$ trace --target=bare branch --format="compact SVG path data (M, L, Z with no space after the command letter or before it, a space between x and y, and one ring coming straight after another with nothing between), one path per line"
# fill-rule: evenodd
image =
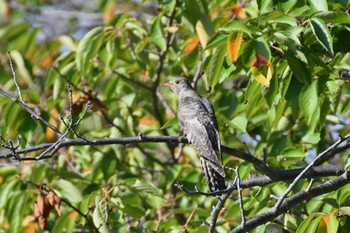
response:
M227 190L232 190L230 191L226 191L219 199L218 197L218 201L211 214L211 219L210 226L208 232L212 233L216 232L215 229L218 217L220 213L220 212L224 207L224 205L226 201L230 196L233 190L232 189L231 184L229 184Z
M203 62L202 60L198 63L196 72L194 76L191 84L194 89L196 89L197 83L199 79L201 76L202 72L201 71Z
M331 146L321 153L302 171L300 173L293 181L289 186L285 192L280 198L277 203L276 203L274 208L278 209L286 197L292 189L296 184L303 176L316 162L318 160L322 159L322 157L326 155L331 151L335 149L338 145L350 138L350 134L349 134L344 137L339 136L339 139Z
M327 193L334 191L347 184L350 182L350 176L349 172L346 172L332 180L329 180L323 183L308 190L303 190L286 199L278 208L272 208L268 211L263 214L256 216L251 219L247 220L244 226L240 225L231 231L229 233L241 233L246 232L258 226L268 222L272 220L281 214L285 213L290 207L296 205L301 202L308 199Z
M241 185L241 181L239 172L239 168L238 166L235 170L236 176L236 184L238 193L238 197L239 203L241 214L241 225L244 226L246 221L245 213L243 205L242 190Z
M5 91L1 88L0 89L0 93L4 95L6 97L10 99L15 103L19 105L19 106L30 114L32 118L36 120L41 122L51 129L58 135L62 135L62 133L54 126L48 122L40 116L33 110L24 102L17 99L10 94Z
M187 228L194 215L194 214L197 210L198 209L198 205L196 205L192 211L190 215L186 221L186 222L181 231L181 233L185 233L187 232Z
M22 95L21 90L17 82L16 74L14 69L14 65L13 64L11 55L10 51L7 51L8 56L11 70L13 78L13 80L16 86L20 100L21 101L23 102L23 98Z
M166 44L165 49L160 52L159 55L159 59L156 68L156 74L155 79L152 86L153 92L152 101L153 109L155 116L161 125L163 125L164 121L160 110L158 104L159 98L157 93L158 91L158 87L160 83L161 76L165 62L166 56L170 47L172 44L175 38L176 33L172 33L168 31L166 31L165 36ZM172 10L167 22L167 27L171 27L174 23L176 11L177 4L177 0L175 0L175 2L173 10ZM173 160L175 162L176 160L174 155L173 155L174 147L171 145L167 143L167 145L170 151L173 156ZM164 135L168 135L168 133L166 129L161 129L161 130Z

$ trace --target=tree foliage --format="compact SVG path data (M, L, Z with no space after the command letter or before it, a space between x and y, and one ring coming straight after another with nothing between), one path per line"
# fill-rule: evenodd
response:
M350 228L350 201L348 164L349 110L350 30L349 0L266 1L256 0L242 2L221 0L166 0L119 3L108 1L96 1L80 6L64 1L59 6L53 1L1 1L0 36L0 120L1 145L0 152L0 232L43 232L40 227L52 232L75 232L79 230L95 232L210 232L261 232L272 228L285 232L348 232ZM231 189L221 201L205 193L207 188L201 172L197 151L180 136L175 113L177 102L174 94L159 84L178 74L189 78L200 94L209 98L214 106L219 123L225 166L229 167L227 179ZM304 170L304 177L297 178Z

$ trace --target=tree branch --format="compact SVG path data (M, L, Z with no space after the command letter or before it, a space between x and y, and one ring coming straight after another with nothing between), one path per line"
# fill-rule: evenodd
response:
M332 180L329 180L318 186L305 190L299 192L288 198L286 198L284 202L277 208L272 208L268 211L264 213L246 221L244 226L240 225L231 231L229 233L237 233L246 232L258 226L268 222L272 220L281 214L285 213L290 207L298 204L305 200L327 193L334 191L347 184L350 182L350 176L349 172L344 172L341 176L336 178Z
M305 169L300 172L300 173L293 181L289 186L285 192L279 199L275 206L276 210L281 205L285 198L292 189L296 184L303 176L318 160L322 160L322 157L326 155L331 151L333 150L339 145L343 142L350 138L350 134L349 134L344 137L341 137L339 134L339 139L331 146L317 156Z

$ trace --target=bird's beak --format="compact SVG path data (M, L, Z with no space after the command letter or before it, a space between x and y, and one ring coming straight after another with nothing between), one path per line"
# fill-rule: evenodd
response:
M172 84L168 82L166 83L160 84L163 86L167 86L171 87L172 85Z

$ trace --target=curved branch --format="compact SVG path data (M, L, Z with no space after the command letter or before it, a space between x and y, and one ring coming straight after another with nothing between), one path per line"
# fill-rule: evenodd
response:
M340 176L332 180L329 180L322 184L312 188L305 190L299 192L290 197L285 199L281 205L277 209L273 208L263 214L257 216L251 219L246 221L244 226L240 225L231 231L229 233L235 233L246 232L258 226L268 222L274 219L279 215L285 213L292 206L296 205L301 202L308 199L327 193L334 191L347 184L350 182L350 176L349 172L345 172Z

